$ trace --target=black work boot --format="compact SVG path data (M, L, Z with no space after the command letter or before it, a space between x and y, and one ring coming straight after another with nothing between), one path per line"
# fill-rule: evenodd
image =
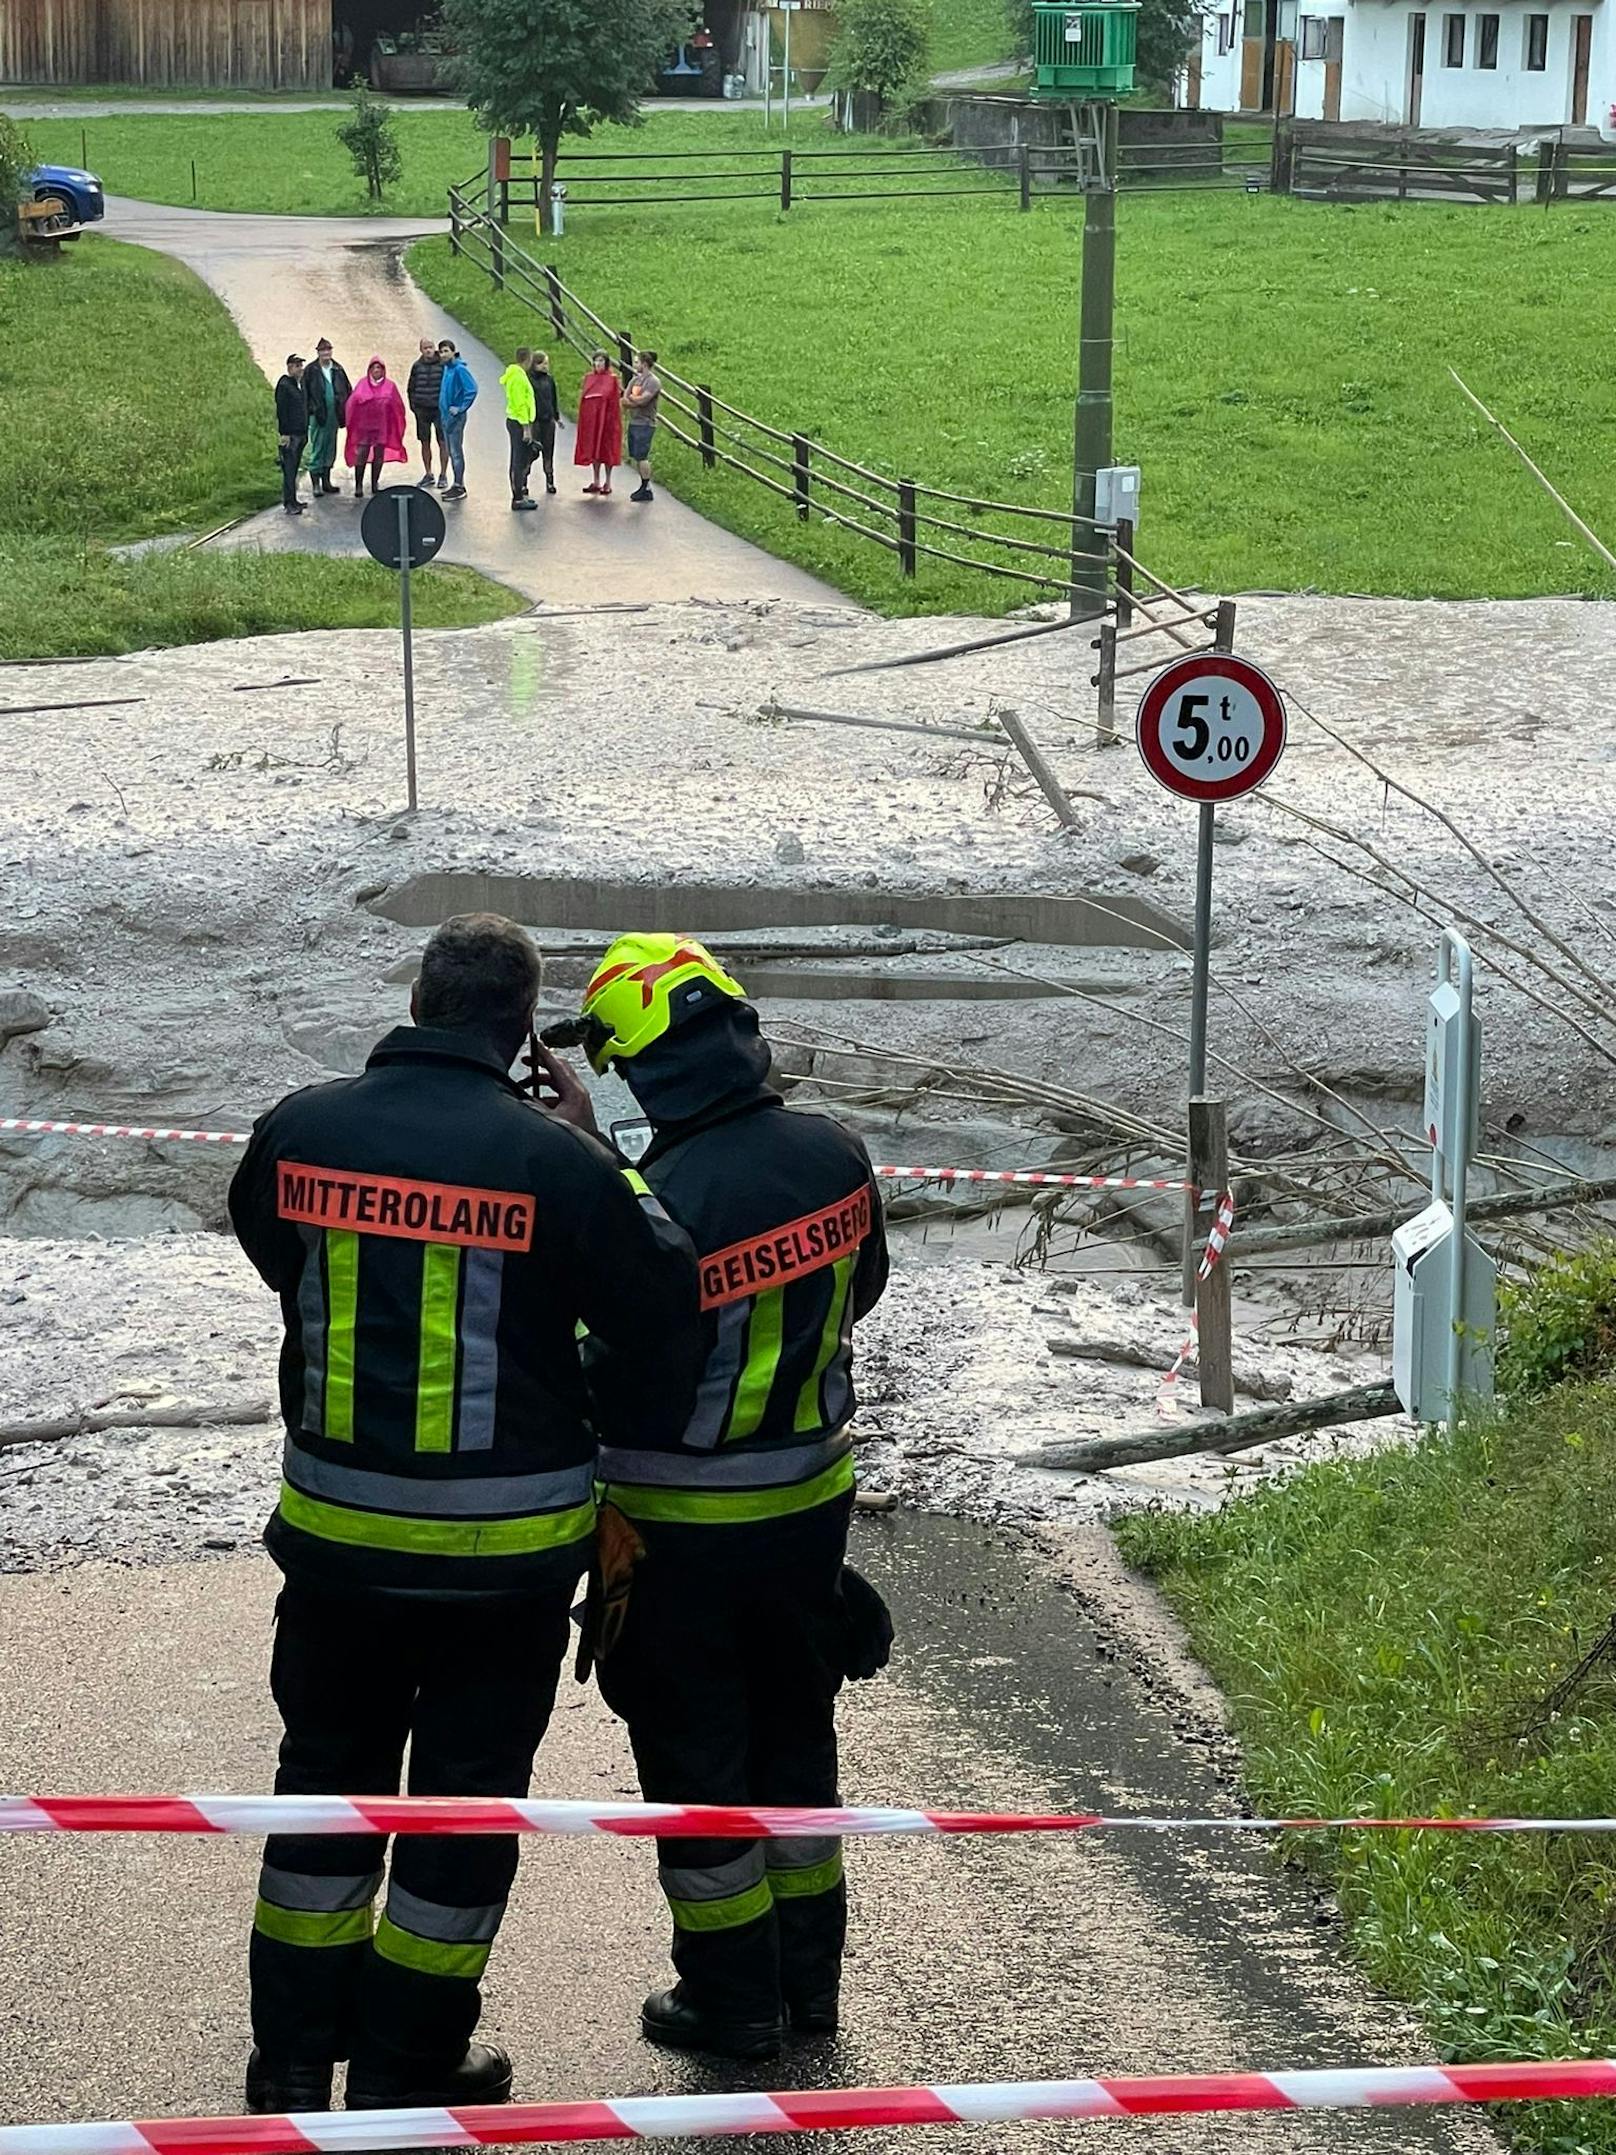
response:
M405 2065L358 2060L349 2066L345 2106L350 2110L373 2110L397 2107L502 2104L510 2099L513 2073L510 2057L497 2046L473 2042L458 2065L446 2071L417 2072Z
M331 2107L333 2067L329 2062L266 2059L261 2049L255 2046L250 2055L245 2079L245 2109L249 2115L275 2115L291 2112L325 2111Z
M753 2020L721 2019L690 2002L681 1983L670 1988L650 1995L642 2005L641 2026L646 2039L661 2046L680 2050L701 2051L735 2059L764 2059L776 2056L781 2048L783 2029L779 2018Z
M805 2037L822 2037L836 2034L839 2024L839 1996L835 1988L788 1998L786 2005L787 2023L792 2034Z

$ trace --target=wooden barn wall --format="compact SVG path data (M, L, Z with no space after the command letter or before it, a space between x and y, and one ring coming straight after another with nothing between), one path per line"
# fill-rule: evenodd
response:
M155 87L183 85L312 91L329 88L331 78L331 0L0 0L0 80L66 83L98 81Z
M103 0L0 0L0 81L49 83L93 81L101 78L105 65L101 45Z

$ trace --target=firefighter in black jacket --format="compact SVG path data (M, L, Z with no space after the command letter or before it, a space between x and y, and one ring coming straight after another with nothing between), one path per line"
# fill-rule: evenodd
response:
M697 1375L696 1278L689 1245L642 1183L602 1147L528 1103L507 1074L532 1020L540 962L522 930L492 915L447 921L428 941L411 1007L415 1022L384 1037L360 1077L296 1092L260 1119L230 1193L231 1220L248 1257L281 1298L285 1327L279 1386L287 1433L281 1498L264 1538L283 1574L270 1683L285 1724L277 1791L393 1795L408 1741L412 1794L525 1795L569 1636L568 1609L594 1546L596 1434L631 1443L681 1424ZM378 1920L385 1838L273 1836L266 1848L250 1952L254 2041L246 2099L254 2113L327 2108L335 2061L349 2058L348 2108L506 2100L512 2071L503 2051L471 2040L480 2009L479 1984L517 1866L512 1837L400 1837ZM579 1327L599 1343L599 1375L584 1376Z
M602 1446L605 1492L643 1543L621 1633L599 1662L601 1689L628 1726L644 1795L652 1800L823 1806L838 1802L834 1696L851 1666L849 1594L875 1599L844 1563L853 1491L851 1329L882 1294L888 1270L879 1196L864 1147L828 1115L790 1110L766 1083L771 1057L743 991L700 944L668 935L630 935L610 946L585 993L585 1045L595 1070L619 1069L655 1130L639 1171L696 1245L701 1277L703 1367L693 1415L672 1447L648 1434ZM847 1912L839 1841L825 1837L761 1841L668 1839L659 1846L660 1876L672 1916L676 1985L647 1999L641 2025L651 2041L746 2058L773 2055L784 2032L833 2033Z

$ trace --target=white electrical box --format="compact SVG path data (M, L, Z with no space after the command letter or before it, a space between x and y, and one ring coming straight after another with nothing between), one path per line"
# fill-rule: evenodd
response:
M1449 1368L1454 1223L1447 1204L1438 1202L1394 1232L1393 1382L1404 1411L1421 1422L1434 1423L1450 1419ZM1496 1266L1487 1252L1469 1235L1465 1236L1463 1333L1459 1366L1459 1391L1478 1397L1492 1396L1494 1341L1496 1326Z
M1449 1163L1455 1158L1460 1134L1469 1124L1465 1155L1473 1161L1479 1149L1481 1022L1472 1016L1469 1025L1470 1053L1468 1070L1461 1068L1461 1051L1465 1030L1459 989L1452 980L1442 980L1431 994L1428 1005L1424 1109L1425 1135L1436 1151Z
M1138 466L1114 466L1102 468L1096 472L1095 521L1100 526L1114 529L1120 522L1138 523L1141 473Z

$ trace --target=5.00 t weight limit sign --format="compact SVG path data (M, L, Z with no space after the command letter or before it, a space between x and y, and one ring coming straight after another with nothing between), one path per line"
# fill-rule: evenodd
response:
M1137 712L1137 739L1141 756L1154 777L1171 792L1204 805L1228 801L1255 789L1272 773L1284 749L1286 733L1285 709L1279 690L1261 669L1238 657L1213 653L1182 658L1167 667L1146 687Z

